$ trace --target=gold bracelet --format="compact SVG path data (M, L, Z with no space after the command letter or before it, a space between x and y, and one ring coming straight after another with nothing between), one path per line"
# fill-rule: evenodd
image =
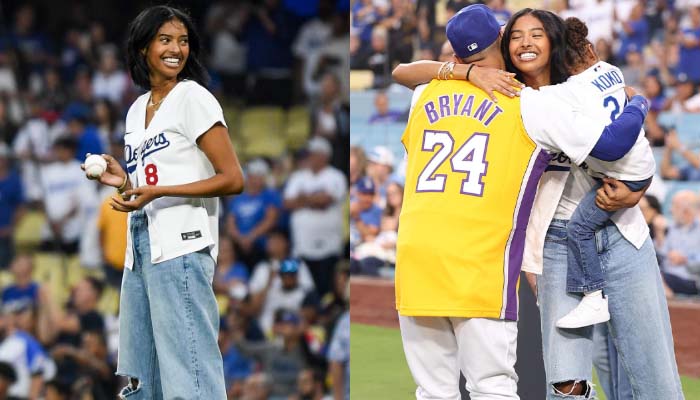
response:
M118 193L122 194L121 193L123 192L127 185L128 179L128 174L126 174L124 180L124 181L121 185L121 186L117 188Z
M448 74L448 79L452 80L453 78L454 80L454 76L453 72L456 64L457 63L453 62L452 61L449 67Z
M446 67L449 62L443 62L438 71L437 78L439 80L443 80L443 73Z

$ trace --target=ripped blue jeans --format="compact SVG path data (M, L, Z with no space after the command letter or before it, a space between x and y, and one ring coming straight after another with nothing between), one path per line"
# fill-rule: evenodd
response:
M134 252L134 270L125 269L121 289L119 322L120 330L117 375L129 376L131 383L119 393L121 399L135 400L176 399L226 400L222 358L217 342L219 326L219 314L212 286L215 264L207 249L155 264L151 263L147 219L145 213L138 211L131 214L131 230Z
M651 240L647 239L639 251L623 237L614 224L609 223L595 235L601 264L607 282L606 291L608 297L611 319L608 323L609 333L618 351L619 361L627 375L635 400L683 399L675 357L668 309L662 286L661 277ZM594 347L592 326L576 329L560 329L555 327L555 322L580 303L580 296L567 293L567 221L553 220L547 232L544 250L544 269L537 282L540 310L545 370L547 379L547 399L584 399L584 396L571 396L560 393L553 387L556 383L585 380L591 382Z

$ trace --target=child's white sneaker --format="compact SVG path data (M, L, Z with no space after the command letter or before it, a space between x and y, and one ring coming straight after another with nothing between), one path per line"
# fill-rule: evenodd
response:
M556 326L560 328L579 328L607 321L611 318L608 309L608 302L607 297L602 297L602 292L599 290L585 295L577 307L556 322Z

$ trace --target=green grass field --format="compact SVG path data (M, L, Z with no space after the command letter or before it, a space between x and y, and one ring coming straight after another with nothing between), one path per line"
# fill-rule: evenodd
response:
M400 336L398 329L382 328L359 324L351 324L351 395L352 399L383 400L399 400L414 399L415 385L405 361ZM686 399L700 399L700 379L681 377ZM605 400L604 394L599 393L600 400Z

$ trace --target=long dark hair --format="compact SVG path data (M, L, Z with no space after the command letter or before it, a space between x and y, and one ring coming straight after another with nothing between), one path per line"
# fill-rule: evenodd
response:
M164 5L145 8L130 24L128 30L128 37L126 43L126 57L128 70L135 84L145 89L150 89L149 70L145 56L142 52L151 42L163 24L174 19L181 21L187 29L190 52L183 69L177 77L178 81L185 79L189 79L206 86L208 79L206 69L200 61L200 38L190 17L184 12L176 8Z
M504 57L507 71L515 73L518 80L523 81L523 76L515 67L510 56L509 49L510 37L514 23L522 16L530 14L539 20L543 25L546 34L550 43L550 84L556 84L564 82L570 76L565 65L565 30L566 32L564 21L557 15L549 11L528 8L524 8L513 15L504 29L503 38L501 44L501 51Z

